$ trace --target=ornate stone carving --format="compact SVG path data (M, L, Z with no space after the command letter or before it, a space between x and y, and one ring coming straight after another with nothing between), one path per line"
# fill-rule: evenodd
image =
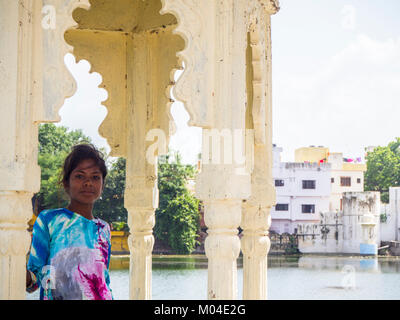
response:
M205 241L205 251L209 260L208 277L208 299L236 299L237 295L237 274L236 270L237 266L236 261L240 252L240 241L237 234L241 216L241 200L236 200L229 199L225 200L204 201L205 215L205 221L208 228L208 235Z
M75 28L77 24L72 17L72 12L77 8L83 8L88 9L90 6L89 0L43 0L43 24L44 19L55 19L54 23L50 22L48 26L43 28L42 35L43 61L43 113L39 116L38 121L45 122L56 122L61 121L58 112L64 103L65 99L70 97L76 92L76 85L75 81L65 65L64 58L67 53L72 53L72 47L65 42L64 37L66 29Z
M270 240L268 235L271 219L269 210L275 201L275 190L272 184L272 131L271 64L270 14L276 13L279 4L275 1L263 1L259 0L251 2L247 9L248 39L251 50L250 54L251 70L248 74L252 76L248 85L252 86L248 113L251 120L250 127L254 128L254 160L251 175L251 186L252 194L243 204L241 226L243 230L243 235L241 242L244 260L243 271L243 299L267 299L267 256L270 246Z
M32 214L31 199L32 193L28 192L6 191L0 191L0 270L2 270L0 277L2 284L0 287L0 299L25 299L25 293L26 255L30 245L30 235L26 230L28 221Z
M214 12L216 4L214 0L205 0L201 1L193 0L161 0L163 6L161 12L162 14L171 13L177 18L178 25L173 33L180 35L185 40L185 49L177 53L181 63L184 63L184 71L178 80L174 88L174 96L179 100L183 102L190 116L190 120L188 124L191 126L208 127L212 125L213 118L212 107L215 103L214 81L213 77L214 73L214 61L210 60L213 55L214 46L215 18L210 12Z
M280 7L279 0L258 0L267 13L271 15L276 13L279 11Z
M66 40L74 47L73 52L77 59L87 59L90 63L92 72L97 72L102 75L103 80L100 86L108 92L108 99L102 103L107 107L108 115L99 128L100 134L106 138L112 150L111 155L127 157L127 146L129 138L129 114L134 106L148 109L149 118L141 124L146 126L147 130L155 128L161 129L165 133L166 143L168 144L170 136L174 133L175 127L170 111L171 105L173 101L170 92L171 87L174 83L174 72L180 68L175 52L183 48L183 40L178 36L172 34L173 25L161 25L153 29L137 31L142 28L138 25L132 30L104 30L104 25L96 26L95 14L101 14L101 4L87 12L81 11L77 14L80 24L77 28L69 30L66 34ZM110 18L110 27L114 25L114 20L118 19L118 14ZM125 1L124 4L136 7L138 2L129 3ZM118 8L120 14L127 15L122 8ZM132 13L132 20L136 17L134 12L129 8ZM81 25L92 28L90 29L81 29ZM166 19L160 18L161 22Z

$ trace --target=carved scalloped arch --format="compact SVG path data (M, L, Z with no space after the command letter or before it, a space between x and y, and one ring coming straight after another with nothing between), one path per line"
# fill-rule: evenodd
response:
M90 65L89 73L95 72L100 74L102 77L102 82L98 87L105 89L108 93L108 98L101 103L106 107L108 112L107 116L100 125L99 130L100 135L107 139L107 141L111 148L111 155L116 156L126 156L126 143L121 139L121 135L115 134L115 123L124 123L125 118L121 118L121 114L115 112L114 104L111 98L116 96L113 91L112 87L113 79L109 79L107 69L99 58L95 55L88 54L87 50L82 52L79 47L74 47L74 44L68 46L68 31L72 31L78 27L78 23L75 22L64 28L65 32L64 33L65 43L68 48L68 52L72 53L75 57L77 62L83 59L87 60ZM171 88L175 85L174 78L175 71L181 69L179 62L176 62L171 68L164 95L166 100L166 109L165 109L167 120L160 123L154 124L164 131L166 134L167 144L169 144L170 136L174 134L176 130L176 128L173 117L171 113L171 107L174 101L171 95ZM74 21L72 17L73 11L77 8L82 8L90 12L90 6L76 5L69 8L68 12L70 20ZM163 31L170 29L168 25ZM77 0L77 4L82 1ZM119 128L118 130L127 130ZM84 32L82 29L80 32Z
M162 4L161 13L171 13L176 17L178 24L174 32L182 37L185 42L185 49L177 54L179 58L184 64L185 70L177 82L174 88L174 94L177 99L183 102L190 116L189 125L203 127L211 127L213 124L213 111L212 109L215 104L213 91L214 83L213 75L214 75L213 65L206 59L213 56L213 46L215 39L213 38L214 28L216 21L208 14L216 4L216 0L161 0ZM273 14L279 10L279 0L248 0L248 6L253 13L257 16L259 21L265 26L265 20L261 16ZM260 28L252 35L252 39L254 51L261 51L265 38ZM256 71L260 72L264 72L266 68L259 57L258 61L253 61L254 65L261 64L261 69L256 66ZM265 139L261 137L264 131L260 129L256 139L257 143L265 143ZM260 86L255 82L256 89L259 90ZM256 112L263 113L259 107Z
M43 114L40 120L46 122L58 122L60 119L58 112L64 103L65 99L70 97L76 92L76 83L72 75L66 67L64 62L64 58L67 53L72 53L72 47L68 45L64 39L65 31L71 28L75 28L77 24L72 17L72 12L77 8L89 9L90 5L89 0L43 0L43 8L42 15L51 14L51 10L55 10L56 16L51 18L55 18L55 29L47 28L42 30L43 60ZM47 13L46 8L50 9Z
M177 81L173 89L174 95L177 99L183 103L190 117L189 124L191 126L208 127L212 125L212 108L214 97L212 92L213 84L211 63L207 63L207 58L214 42L212 33L207 33L206 24L211 31L215 21L204 21L205 13L211 9L210 7L214 1L206 0L201 1L195 0L161 0L162 5L161 14L171 13L176 17L178 24L174 32L185 40L185 49L177 53L180 63L184 65L184 72Z

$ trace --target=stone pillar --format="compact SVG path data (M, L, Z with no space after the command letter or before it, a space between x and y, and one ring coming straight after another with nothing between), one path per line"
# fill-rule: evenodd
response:
M130 233L128 240L130 251L130 299L137 300L146 300L151 299L152 252L154 243L153 228L155 224L155 210L158 206L157 169L156 153L148 153L149 147L149 143L146 138L154 123L152 119L156 113L148 102L148 96L136 94L135 103L130 106L131 112L127 113L127 120L130 125L126 133L127 141L126 146L127 150L125 200L125 207L128 212L128 222ZM128 87L133 88L132 93L128 93L128 99L134 99L131 95L135 92L145 92L150 82L142 81L134 81L144 75L136 68L137 73L128 72ZM166 140L159 137L161 143ZM149 66L143 65L144 68Z
M261 154L270 155L267 147L259 147L255 146L255 156L254 167L252 175L252 185L251 183L252 194L250 198L243 203L242 221L241 226L243 230L243 235L241 242L243 257L243 299L267 299L267 259L270 246L270 240L268 236L268 232L271 222L270 209L275 201L275 190L271 182L272 177L270 157L262 157Z
M247 165L251 173L251 197L243 203L242 222L243 236L241 241L243 256L243 299L267 299L267 259L270 246L270 240L268 236L268 232L271 222L270 209L275 203L275 189L272 183L272 166L273 162L272 149L272 131L271 50L270 15L279 10L275 6L263 8L256 6L256 10L250 12L250 23L248 35L247 62L247 96L246 127L251 133L250 139L246 139L247 146L246 157Z
M270 219L269 208L263 207L249 206L246 204L243 208L243 216L242 220L243 236L241 240L243 256L243 299L249 299L253 300L258 299L267 299L267 259L270 246L270 240L268 236L268 231L270 224Z
M255 288L257 297L266 297L266 276L258 276L266 267L266 256L269 248L267 235L269 208L274 200L273 188L270 187L272 154L271 147L271 93L270 16L279 10L278 0L223 0L219 1L175 0L162 0L163 6L162 12L167 12L179 17L176 32L184 36L186 47L178 55L185 63L185 70L174 90L175 97L183 102L191 118L189 124L203 128L202 168L196 183L196 196L205 203L205 220L208 230L205 246L209 262L208 299L235 299L237 286L236 281L236 260L240 246L237 231L241 219L242 201L249 198L256 190L256 195L245 208L246 212L243 216L245 229L244 251L249 259L250 263L246 263L248 276L245 286L249 292ZM251 169L249 164L252 160L247 155L245 165L236 159L238 142L235 138L235 132L243 131L239 138L244 138L245 129L253 130L254 137L248 148L255 146L257 169L250 177ZM210 130L217 130L214 135L224 136L224 157L220 162L212 160L223 158L215 155L223 149L220 140L213 141L213 150L207 150ZM246 48L250 34L253 58L247 60L254 68L246 68ZM264 281L260 290L250 283L261 281ZM257 270L256 275L252 275L252 270ZM226 146L230 147L230 152L225 150Z
M206 13L210 22L208 31L203 32L205 37L213 37L209 47L214 46L214 53L207 52L208 63L207 67L212 67L209 81L205 81L212 87L210 92L206 91L204 95L209 97L207 107L203 107L209 126L203 126L202 168L196 183L196 196L204 202L205 220L208 235L205 241L205 248L208 259L208 299L237 299L237 259L240 252L240 241L237 234L241 219L242 201L250 196L250 174L244 169L245 163L240 163L244 153L240 146L245 138L245 110L246 102L245 87L246 81L245 62L246 46L245 1L224 0L213 3Z
M36 90L39 80L36 66L40 65L35 44L38 28L38 13L40 9L38 2L30 1L16 1L0 0L0 93L1 97L0 106L1 115L0 120L0 284L0 300L11 299L25 299L26 271L26 255L29 249L30 237L27 231L27 223L32 215L32 204L31 199L34 193L39 191L40 175L40 169L37 163L37 156L38 134L36 121L41 105L38 105L40 93Z
M240 224L241 216L242 199L247 198L250 192L250 180L248 175L238 175L224 166L202 165L202 170L197 180L196 187L196 196L204 201L205 222L208 228L208 235L205 241L205 250L208 260L208 299L228 300L233 299L237 299L237 261L240 251L240 241L238 237L238 228Z
M154 237L152 232L155 222L155 210L156 204L152 205L153 199L153 190L158 190L155 185L153 189L146 187L143 178L133 178L127 175L127 187L125 191L125 206L129 212L128 223L130 230L130 235L128 239L128 243L130 251L130 283L130 299L137 300L147 300L151 299L152 277L152 253L154 242ZM150 202L146 208L144 202L140 203L140 199L146 201L146 199Z
M240 252L240 242L237 233L238 227L240 223L241 205L241 200L236 200L230 199L228 200L217 200L207 201L204 203L205 213L205 222L208 227L208 236L205 241L205 248L206 254L209 260L208 287L208 299L236 299L237 293L237 259Z
M32 215L32 208L31 199L34 193L21 191L5 191L2 185L3 191L0 192L0 280L2 284L0 287L0 300L20 300L25 299L26 277L26 255L29 249L31 237L27 231L27 223Z

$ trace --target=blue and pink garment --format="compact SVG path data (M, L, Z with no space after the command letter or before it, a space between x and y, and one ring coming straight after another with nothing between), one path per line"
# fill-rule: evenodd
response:
M109 263L111 251L110 230L109 224L98 218L90 220L65 208L51 210L45 210L40 213L33 227L32 242L27 268L31 273L33 280L33 285L26 289L30 293L40 287L40 300L113 300L112 292L110 288Z

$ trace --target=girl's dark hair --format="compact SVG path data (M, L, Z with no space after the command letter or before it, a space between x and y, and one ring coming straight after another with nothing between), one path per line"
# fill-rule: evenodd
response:
M103 185L105 182L105 178L107 174L107 168L105 162L103 158L103 154L98 150L92 144L88 144L84 143L86 144L81 144L73 146L72 150L65 160L64 163L62 175L62 183L68 185L71 172L76 168L81 161L89 159L92 159L99 168L102 173L103 179Z

